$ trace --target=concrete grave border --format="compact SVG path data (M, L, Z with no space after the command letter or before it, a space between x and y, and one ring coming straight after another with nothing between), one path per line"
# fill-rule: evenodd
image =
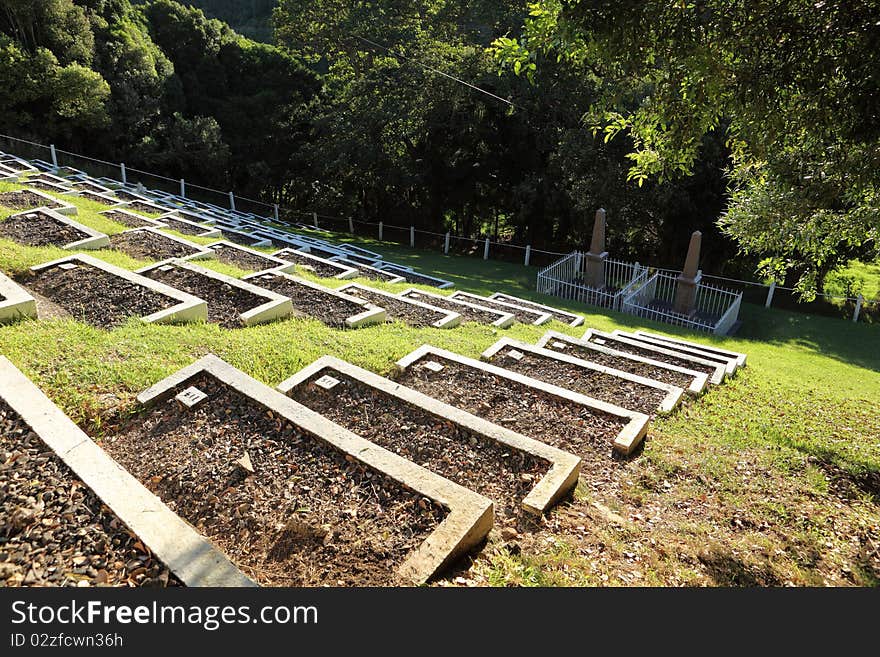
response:
M40 179L36 180L30 180L22 181L26 186L27 191L50 191L59 195L67 195L71 192L70 188L58 183L57 183ZM41 189L41 187L48 187L49 189Z
M422 409L430 414L466 428L495 442L526 453L550 463L550 469L523 499L521 503L525 510L536 515L543 514L576 485L580 471L581 459L575 455L514 432L369 371L332 356L323 356L285 380L277 388L285 395L324 368L330 368L346 375L369 387Z
M182 223L202 231L194 236L205 238L219 238L223 235L220 230L185 218L180 216L178 211L172 211L164 214L157 218L158 223L165 219L170 219L176 222ZM168 230L176 230L171 224L165 223L164 228Z
M584 324L584 317L575 313L525 299L501 292L496 292L488 297L490 300L507 303L511 303L514 305L521 305L526 308L531 308L551 314L551 318L554 313L572 318L566 324L571 327L578 327ZM514 301L506 301L505 299L510 300Z
M40 438L47 446L144 544L161 561L186 585L192 587L253 587L257 585L231 563L228 558L125 470L84 433L35 385L28 379L5 357L0 356L0 396Z
M295 269L295 265L287 261L242 245L237 244L226 240L219 240L209 244L204 247L210 250L216 258L216 253L214 247L219 246L245 252L245 253L263 258L275 263L276 267L269 267L259 271L275 270L287 273L292 273Z
M726 369L724 365L720 363L677 352L673 350L630 339L626 337L591 328L586 331L581 339L585 341L589 341L590 337L595 336L601 339L615 339L632 346L653 351L657 353L672 356L698 364L714 368L714 373L709 375L709 383L716 385L720 384L724 381Z
M449 289L455 286L453 282L431 275L416 270L412 268L389 262L380 261L375 263L376 268L394 273L400 272L409 273L419 277L438 282L441 285L429 286L438 289ZM406 276L401 275L404 280L413 284L421 284L416 281L407 281Z
M626 424L612 442L613 449L624 455L630 455L643 440L647 433L651 418L646 414L634 411L605 402L535 379L490 364L429 345L423 345L396 362L395 367L400 371L404 371L425 356L432 355L447 359L538 390L548 395L626 420Z
M242 281L254 281L260 277L271 275L285 278L303 286L362 306L365 310L345 318L345 324L350 328L359 328L369 325L384 323L387 318L386 310L382 308L358 298L321 285L278 269L269 269L243 277ZM291 305L291 314L295 315L297 311ZM265 288L257 286L261 290Z
M646 364L667 370L677 372L691 376L694 380L685 391L692 395L697 395L705 391L708 384L708 374L640 356L620 351L594 343L582 340L557 331L549 330L537 341L536 346L546 349L546 345L552 341L562 341L594 351L616 357Z
M207 320L207 304L204 300L130 271L110 264L93 256L82 253L78 253L66 257L31 267L29 271L38 272L66 263L79 263L91 266L135 284L149 289L177 301L176 305L141 318L142 321L149 323L183 323Z
M37 206L40 208L46 208L51 209L60 214L68 216L74 216L78 214L78 210L76 206L68 204L61 200L36 189L24 189L16 191L22 191L39 196L48 203L44 206ZM60 207L50 207L53 205L60 205ZM36 207L29 210L36 210ZM26 210L22 210L18 212L23 212Z
M326 260L354 268L358 271L356 277L362 277L361 271L376 271L389 277L383 278L383 282L391 284L406 283L404 278L391 272L375 267L358 263L343 256L334 256L330 258L326 258Z
M319 261L320 263L329 265L341 270L340 273L332 277L340 280L345 280L353 278L358 275L358 270L354 267L319 257L295 248L287 247L272 253L272 256L283 260L284 256L280 254L286 251L294 251L297 255L309 260ZM300 263L293 263L299 266L304 266Z
M0 317L0 324L16 321L23 318L37 319L36 301L33 296L7 276L0 271Z
M666 394L657 409L658 413L670 413L682 400L685 394L683 388L602 365L583 359L545 349L525 342L508 337L503 337L482 352L481 359L488 361L496 354L509 346L524 351L574 365L582 368L609 375L627 381L659 390L664 391Z
M342 243L337 246L340 250L367 257L372 257L378 261L382 261L383 257L381 254L371 251L365 248L348 243Z
M106 248L110 246L109 236L93 229L78 222L47 207L33 208L35 209L26 210L10 215L7 219L38 213L43 213L49 216L53 220L64 225L86 234L85 238L65 244L60 247L65 250L74 250L79 249L92 250Z
M107 215L116 212L131 216L141 221L146 222L151 225L143 227L162 228L167 227L167 225L155 219L138 214L134 212L118 208L112 208L98 212L99 215ZM111 221L117 222L109 216L105 217ZM131 230L127 228L126 230Z
M165 214L169 212L169 208L158 204L152 199L145 199L141 200L124 201L110 207L113 209L128 209L135 204L141 204L154 207L156 214ZM133 212L135 210L129 210Z
M177 371L138 395L138 402L147 406L167 399L176 388L199 374L207 373L269 410L346 455L395 480L402 485L439 504L448 510L446 518L407 558L397 572L416 584L424 583L450 563L476 546L486 537L494 522L494 506L490 500L405 459L358 436L228 364L213 354L208 354L192 364Z
M706 352L708 354L712 354L735 360L737 368L741 368L746 366L747 354L724 349L711 345L706 345L681 339L640 330L635 332L635 335L652 339L656 341L661 341Z
M409 298L407 295L415 293L426 297L444 299L456 304L486 312L492 313L499 316L496 320L488 324L497 328L506 329L515 323L515 316L511 313L507 313L486 307L456 299L452 299L451 297L425 291L419 288L409 288L396 295L405 298ZM418 299L409 299L411 300L418 301Z
M451 299L464 300L479 305L481 301L491 301L494 303L511 309L510 312L514 314L518 311L537 315L537 319L530 323L532 325L541 325L545 324L551 320L552 316L548 313L516 305L501 301L495 300L475 294L463 291L457 291L451 295Z
M731 376L737 371L737 359L710 353L699 349L691 348L680 345L672 345L662 340L658 340L617 329L612 334L623 337L653 346L658 346L664 348L689 356L693 356L724 365L726 376Z
M196 252L181 258L183 260L195 260L212 259L216 257L215 252L201 245L179 237L164 232L157 227L149 226L144 227L128 229L118 233L119 235L137 232L146 232L161 237L159 238L170 240L196 250Z
M421 302L409 299L402 298L393 293L388 292L356 283L350 283L339 288L340 291L355 297L357 297L356 290L363 290L378 294L382 296L390 298L396 301L406 303L434 313L443 313L444 317L436 321L431 323L432 327L440 329L450 329L458 326L461 322L461 316L460 314ZM363 300L374 303L366 299Z
M238 315L245 327L270 322L288 317L293 311L290 298L284 296L244 281L206 268L183 259L166 259L155 264L144 267L135 271L136 274L144 275L148 272L163 266L171 266L187 270L211 279L219 281L267 299L266 302Z

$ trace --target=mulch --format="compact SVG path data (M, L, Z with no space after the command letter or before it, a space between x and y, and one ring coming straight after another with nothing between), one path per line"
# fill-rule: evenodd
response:
M397 320L416 327L427 327L444 318L447 314L439 310L435 311L423 308L407 301L402 298L389 297L365 288L354 288L344 292L352 296L363 299L375 305L385 309L389 320Z
M223 239L233 243L245 246L252 246L263 240L237 232L220 229Z
M442 297L429 296L416 291L411 291L404 295L407 298L425 303L453 312L459 313L462 317L462 322L473 322L485 324L491 324L502 317L502 313L488 309L484 309L477 308Z
M284 249L274 254L275 256L292 263L296 264L298 268L301 268L320 277L332 278L348 269L345 267L310 259L292 249Z
M50 201L34 193L24 190L0 193L0 205L11 208L15 210L26 210L41 207L48 207L54 209L59 207L63 207L64 204L58 201Z
M442 281L426 277L411 271L394 268L388 268L385 270L402 277L408 282L427 286L438 287L446 284L446 281Z
M336 328L346 328L345 319L365 311L365 307L353 301L348 301L328 292L325 293L281 276L267 274L248 281L254 284L290 298L295 311L309 317L315 318L327 325Z
M139 217L139 216L118 211L110 210L111 211L101 212L100 214L115 222L119 223L132 228L151 227L155 227L155 223L145 217Z
M686 368L711 375L715 372L715 368L708 365L704 365L681 357L666 354L655 351L647 347L638 347L625 342L619 341L612 337L591 335L587 341L627 353L657 360L661 362Z
M273 268L278 267L279 263L267 258L238 249L222 245L216 245L209 247L216 252L218 261L249 271L260 271Z
M119 233L110 237L111 248L121 251L133 257L144 260L163 260L171 258L186 257L198 253L199 249L181 243L163 235L147 231L135 231Z
M199 235L211 229L207 226L194 226L184 222L175 219L171 217L162 217L160 221L167 224L171 229L186 235Z
M526 309L521 306L514 308L502 304L489 299L473 297L465 295L456 296L452 296L466 302L472 303L499 311L513 314L517 322L528 324L533 324L543 312L541 311Z
M45 246L49 245L62 247L70 243L89 238L88 234L64 223L58 221L50 215L41 211L37 211L15 215L0 221L0 236L24 244L32 246Z
M513 297L503 295L500 297L496 297L497 300L533 310L542 313L549 313L554 319L566 324L568 324L574 320L576 315L572 313L568 313L551 309L549 310L535 303Z

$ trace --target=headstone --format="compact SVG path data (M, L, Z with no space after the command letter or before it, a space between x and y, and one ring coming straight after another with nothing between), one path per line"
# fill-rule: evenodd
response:
M688 316L695 308L696 290L701 278L699 271L699 266L701 243L701 231L694 231L691 237L683 270L676 280L676 290L674 304L675 311Z
M605 287L605 281L604 266L608 253L605 249L606 212L601 208L596 212L590 249L586 256L586 269L585 282L588 286L599 289Z

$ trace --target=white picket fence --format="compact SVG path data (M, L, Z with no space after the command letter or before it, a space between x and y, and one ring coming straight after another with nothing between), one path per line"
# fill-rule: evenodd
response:
M624 296L648 277L648 270L637 263L629 263L607 259L604 263L603 288L597 288L584 283L584 274L586 258L585 254L579 251L575 251L547 267L539 271L537 278L537 291L549 295L615 310L619 310Z

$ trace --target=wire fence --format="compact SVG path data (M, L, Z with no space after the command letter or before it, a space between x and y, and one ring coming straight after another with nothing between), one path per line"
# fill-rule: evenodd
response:
M551 251L505 241L493 241L487 237L471 237L423 230L410 226L401 226L326 215L320 213L285 207L238 195L232 190L225 191L146 171L68 151L48 145L0 134L0 150L31 161L54 167L69 167L83 172L91 177L136 185L199 202L255 215L262 218L327 232L388 242L425 250L439 250L446 254L517 263L527 267L545 268L567 256L567 252ZM859 296L817 295L815 300L808 302L800 300L795 289L767 283L703 274L703 281L718 281L726 287L742 292L744 302L795 311L827 316L853 318L859 321L880 323L880 296L870 299ZM677 275L677 270L651 267L652 271Z

